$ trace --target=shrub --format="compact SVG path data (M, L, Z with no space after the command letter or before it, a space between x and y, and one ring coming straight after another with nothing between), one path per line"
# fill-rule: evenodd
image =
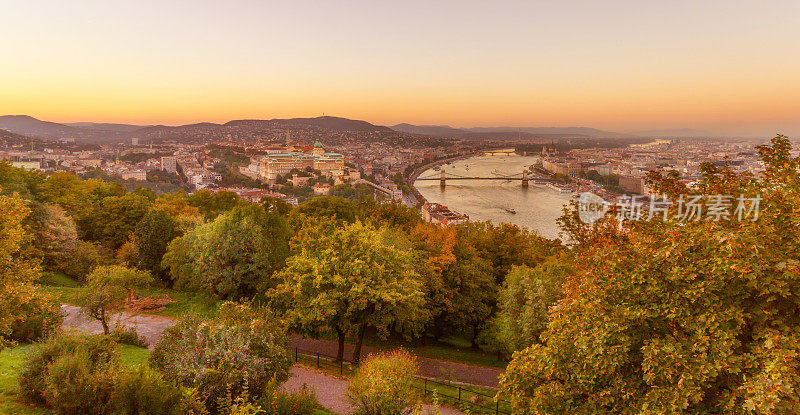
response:
M142 414L153 415L183 415L191 412L187 397L181 388L167 381L155 370L140 365L136 370L121 373L118 378L117 384L112 397L114 413L120 415L138 415Z
M46 392L51 383L50 366L62 357L76 354L80 351L87 362L85 367L78 367L78 361L64 361L59 363L60 375L65 376L64 371L71 367L76 372L90 367L97 368L105 364L118 361L118 357L115 342L103 336L66 336L54 338L38 347L27 356L24 363L19 376L20 390L24 398L32 403L49 404L46 396L54 396L55 391Z
M148 343L146 339L138 334L134 328L118 325L110 332L109 337L117 343L130 345L138 347L146 348L148 347Z
M25 343L31 343L46 337L56 332L61 325L63 318L60 312L60 304L51 295L40 292L36 292L25 305L26 314L18 316L16 320L11 323L11 331L9 336L10 340Z
M80 349L70 354L60 356L47 366L46 384L43 393L47 405L61 415L102 415L114 413L112 409L111 397L114 390L116 373L118 369L117 360L106 360L97 356L92 356L90 350Z
M417 391L413 386L413 377L418 369L415 357L405 350L398 350L393 352L369 356L358 369L347 390L347 395L356 413L360 415L396 415L408 413L414 408L418 401Z
M304 385L300 392L291 394L285 393L280 391L276 388L271 388L269 393L265 394L259 402L261 407L264 408L266 415L310 415L320 406L313 392Z
M249 389L255 399L262 396L269 382L274 379L279 382L286 381L291 362L287 354L285 328L268 311L255 309L250 306L227 302L221 306L217 317L210 319L190 317L167 330L150 357L152 366L162 372L167 379L191 388L196 388L201 399L212 413L217 413L219 399L229 393L235 398Z

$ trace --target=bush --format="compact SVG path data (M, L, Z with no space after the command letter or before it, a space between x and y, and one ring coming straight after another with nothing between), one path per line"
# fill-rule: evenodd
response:
M167 330L150 357L151 365L163 373L165 378L190 388L196 388L201 399L212 413L217 413L219 400L229 393L235 398L249 390L254 398L262 397L271 379L280 382L287 380L291 361L287 354L285 328L267 311L258 310L246 305L227 302L222 304L217 317L213 319L188 318Z
M110 339L103 336L66 336L54 338L47 342L40 345L25 358L19 377L20 389L24 398L30 402L51 405L47 398L60 391L54 389L48 392L51 385L50 366L62 357L75 355L80 351L85 362L72 360L63 361L59 363L59 376L66 376L65 370L70 369L77 373L89 368L98 368L112 362L118 362L118 356L115 343ZM83 362L84 366L79 365Z
M191 400L186 396L181 388L165 380L160 373L146 367L140 367L135 370L121 373L112 397L114 413L120 415L182 415L190 413L198 413L196 408L192 410Z
M44 398L48 406L54 409L59 415L101 415L114 413L112 409L111 397L115 387L115 381L118 365L116 360L107 360L101 357L92 355L90 351L84 349L60 356L47 366L46 384L43 393Z
M135 329L120 325L118 325L110 332L109 337L117 343L122 344L130 345L143 348L147 348L149 345L146 339L138 334Z
M9 339L16 342L27 343L32 343L48 336L56 332L61 325L63 318L60 312L60 303L48 294L37 292L25 305L26 313L11 323Z
M23 365L19 380L23 397L29 402L46 405L60 415L176 415L180 414L195 415L205 415L205 409L193 393L168 382L156 371L143 367L130 371L123 370L114 342L106 336L68 336L55 338L42 344L28 355Z
M310 415L320 406L313 392L304 385L299 393L289 394L280 391L276 388L272 388L269 393L265 394L259 402L260 406L265 409L265 415Z
M369 356L358 369L347 390L347 395L356 413L360 415L398 415L410 412L418 402L417 392L412 383L418 369L415 356L404 350L398 350L388 353Z

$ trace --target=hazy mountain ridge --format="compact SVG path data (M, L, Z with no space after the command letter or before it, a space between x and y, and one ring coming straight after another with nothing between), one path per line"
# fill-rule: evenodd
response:
M682 128L680 129L661 129L649 130L633 132L632 134L647 136L668 138L673 137L714 137L720 135L709 131L686 128Z
M0 117L0 129L13 133L33 137L79 137L83 135L86 130L79 128L57 123L39 120L33 117L25 115L6 115Z
M396 130L413 134L454 137L470 139L486 138L501 139L549 137L564 137L568 136L596 138L626 138L633 137L633 135L607 131L588 127L487 127L457 128L445 125L415 125L403 123L391 127Z
M224 135L227 131L244 132L265 129L279 129L312 128L337 131L382 132L392 132L393 130L387 127L375 125L365 121L326 116L321 117L262 120L235 120L222 124L205 122L176 126L155 125L143 126L128 124L81 122L63 124L45 121L24 115L0 116L0 128L13 133L34 137L55 138L78 138L90 141L105 141L125 139L136 137L144 139L179 139L191 135L197 136L205 134Z

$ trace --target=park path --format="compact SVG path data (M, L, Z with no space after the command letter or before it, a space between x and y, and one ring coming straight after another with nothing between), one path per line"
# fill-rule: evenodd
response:
M472 385L492 387L496 388L499 383L499 376L504 372L499 369L445 361L417 356L417 360L420 367L420 375L429 378L444 379L456 382ZM308 352L318 352L322 355L336 356L338 346L335 341L312 339L294 335L290 339L290 347L297 347ZM362 352L365 356L382 351L374 347L363 346ZM354 345L346 342L345 347L345 356L352 356Z
M149 350L152 349L161 337L165 330L177 323L177 320L169 317L144 314L136 314L125 312L113 315L109 323L112 328L118 324L125 327L135 329L137 333L147 341ZM103 334L102 326L97 320L91 319L82 314L80 307L62 304L61 309L64 320L61 327L73 330L95 334Z
M305 385L309 390L313 390L320 404L337 414L348 415L354 412L346 396L346 393L349 382L347 379L335 377L301 365L296 365L290 369L291 376L290 379L284 383L284 388L289 392L299 392ZM447 407L438 407L440 415L464 415L463 412ZM431 405L424 405L422 409L424 414L436 414L435 408Z
M320 404L338 414L346 415L354 413L346 397L346 392L349 381L344 378L338 378L300 365L296 365L291 368L291 378L283 385L288 392L297 392L305 385L314 391ZM110 323L112 327L116 324L135 329L139 335L146 339L151 350L166 330L178 322L170 317L123 312L113 316ZM61 309L64 319L62 325L66 330L86 332L93 334L104 333L100 323L87 317L81 313L80 307L62 304ZM464 415L464 413L445 406L438 409L442 415ZM431 413L434 408L426 404L423 408L425 414Z

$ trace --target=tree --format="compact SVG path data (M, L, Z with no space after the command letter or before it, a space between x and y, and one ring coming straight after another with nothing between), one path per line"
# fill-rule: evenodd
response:
M240 298L252 296L261 290L270 288L271 275L283 266L285 259L288 255L289 228L285 218L277 214L268 212L259 205L241 205L216 218L213 222L200 226L182 237L174 239L169 245L163 261L163 266L169 269L172 278L178 286L207 290L223 298Z
M81 218L78 222L87 240L96 241L111 249L115 250L124 244L135 228L137 224L148 211L150 203L148 198L138 194L128 193L121 196L111 196L103 198L93 209L91 215Z
M25 219L27 231L33 237L30 246L32 255L41 259L43 268L52 271L61 271L63 265L77 249L78 239L77 229L75 223L60 206L52 204L30 203L31 214Z
M800 412L800 319L800 275L799 256L800 160L789 155L789 140L778 136L771 145L758 148L766 167L762 179L754 181L742 176L727 182L727 173L706 169L701 188L762 197L759 218L689 221L655 219L612 226L600 238L591 238L576 251L576 273L565 282L565 296L552 310L542 341L516 354L502 379L502 392L510 397L518 413L682 413L777 414ZM679 188L667 182L665 188Z
M106 335L110 333L109 321L113 314L123 311L125 301L136 288L141 288L151 284L153 280L149 273L120 266L100 266L90 274L78 298L78 303L84 308L83 312L92 318L98 320L101 324Z
M425 317L423 291L416 274L411 268L411 254L383 243L380 232L373 227L359 222L342 226L330 220L303 229L293 240L293 250L297 253L288 259L286 268L277 275L283 281L273 294L275 298L288 300L288 316L293 323L304 332L314 335L331 331L336 333L338 340L338 360L343 358L345 335L355 333L357 340L352 360L357 363L360 358L361 348L367 328L375 328L382 337L386 335L390 326L417 328Z
M543 263L533 268L525 266L517 266L513 267L506 278L499 297L499 309L494 324L498 325L498 339L502 346L504 354L508 356L515 351L522 350L536 343L541 343L540 336L546 327L550 308L556 304L563 296L562 285L574 272L571 266L571 259L566 255L552 257Z
M241 200L237 194L228 191L213 193L207 190L202 190L196 192L189 196L187 201L190 206L197 207L202 215L208 220L213 220L219 215L232 209L241 203Z
M349 200L338 197L328 196L312 198L299 204L298 207L292 210L289 216L289 220L294 228L299 228L305 219L303 218L312 218L316 219L323 218L333 218L339 221L349 223L355 222L357 215L357 210L355 204Z
M136 256L140 268L152 271L158 277L163 280L169 280L169 276L162 267L161 262L170 241L174 238L180 235L177 223L165 212L158 210L150 210L139 222L133 232L133 240L136 250Z
M16 325L25 320L36 310L42 310L47 311L52 300L50 296L39 291L33 284L39 272L37 261L30 256L24 254L26 245L30 243L31 235L26 233L23 224L25 217L30 213L24 201L18 197L0 196L0 306L0 348L7 346L12 339Z
M454 227L441 227L425 223L416 226L411 233L411 238L418 255L416 267L422 277L425 289L427 307L430 313L429 330L437 340L448 333L465 333L472 331L473 346L477 347L478 326L487 321L494 307L498 288L488 261L480 257L466 238L460 238Z

